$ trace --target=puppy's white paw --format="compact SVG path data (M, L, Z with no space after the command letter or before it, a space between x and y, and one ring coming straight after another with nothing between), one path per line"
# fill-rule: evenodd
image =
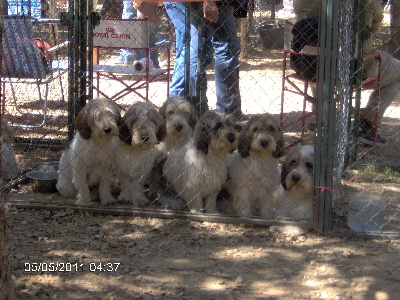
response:
M105 197L101 199L101 204L105 206L111 204L115 202L115 199L111 196L107 197Z
M221 213L216 209L207 209L206 207L206 214L215 215L221 215Z
M181 199L167 196L161 195L160 195L157 200L162 208L166 210L169 210L180 211L184 209L184 204Z
M122 192L118 197L118 201L121 202L129 202L129 203L133 202L132 196L131 198L127 193Z
M78 205L90 205L90 200L86 198L79 194L77 196L77 200L75 204Z
M134 196L131 202L133 206L146 206L150 204L150 201L143 195L138 195Z

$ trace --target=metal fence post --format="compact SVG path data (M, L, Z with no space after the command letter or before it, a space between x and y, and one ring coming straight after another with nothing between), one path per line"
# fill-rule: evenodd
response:
M334 172L335 140L336 114L335 95L335 82L337 77L338 41L338 35L334 33L338 26L338 13L340 1L336 0L322 0L321 7L319 32L318 63L317 86L317 97L318 101L316 123L317 121L315 149L316 147L315 160L315 175L316 197L316 229L319 234L327 234L330 228L330 216L334 178Z

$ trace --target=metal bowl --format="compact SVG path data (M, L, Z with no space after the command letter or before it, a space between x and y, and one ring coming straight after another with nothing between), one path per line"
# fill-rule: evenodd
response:
M44 161L39 163L37 171L49 172L54 171L58 171L59 169L59 161Z
M33 191L38 192L53 193L57 191L56 187L56 183L58 178L58 161L57 164L48 164L46 163L39 166L38 170L29 172L25 175L33 181Z

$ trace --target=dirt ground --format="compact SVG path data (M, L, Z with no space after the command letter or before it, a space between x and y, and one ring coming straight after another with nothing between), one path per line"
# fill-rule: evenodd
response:
M12 274L21 299L247 299L400 299L400 239L361 237L354 236L345 225L347 207L342 207L336 211L335 224L338 228L335 236L318 236L315 232L287 226L260 226L245 224L228 224L180 219L166 219L150 217L103 215L67 210L56 211L19 209L7 204L7 250L9 254ZM343 180L345 199L350 199L352 190L361 188L368 192L372 185L376 191L384 189L392 203L387 220L391 230L400 230L400 202L397 195L400 189L399 175L386 176L378 167L398 173L400 169L397 145L400 141L399 120L399 103L393 103L390 113L383 121L382 129L389 139L389 146L383 151L375 151L366 158L358 162L358 167L349 170ZM247 60L242 66L241 89L245 113L269 112L278 115L281 90L281 51L270 52L268 58ZM30 146L16 146L18 160L29 170L34 169L39 161L58 159L63 148L46 148L36 149ZM55 193L51 194L32 193L32 184L25 182L8 194L6 200L46 200L50 202L59 200ZM295 98L288 106L292 112L301 110L302 102ZM48 138L53 132L46 126L38 136ZM157 105L165 99L154 96L153 99ZM368 178L364 166L374 169ZM52 110L58 110L56 103L49 103ZM61 129L56 128L56 135L60 134ZM157 87L152 90L162 90Z
M400 240L372 240L361 237L323 237L283 227L267 227L200 222L187 220L172 220L136 217L91 215L69 211L55 212L9 208L7 214L8 249L12 273L21 299L380 299L398 299L400 292Z

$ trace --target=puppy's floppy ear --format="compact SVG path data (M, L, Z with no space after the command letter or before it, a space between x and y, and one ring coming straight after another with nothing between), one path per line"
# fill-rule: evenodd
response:
M125 121L122 117L121 122L122 123L119 127L119 138L125 143L129 145L131 145L132 141L132 138L129 127L128 126L125 122Z
M189 117L189 122L188 120L189 125L192 129L193 131L195 127L197 122L197 117L194 109L193 109Z
M117 118L117 124L118 128L119 128L125 124L123 119L121 115L120 114Z
M281 184L284 189L287 190L286 179L287 176L289 172L288 171L286 163L284 164L283 165L281 169Z
M160 115L163 119L166 119L165 115L166 111L167 103L168 105L168 101L169 100L165 101L162 105L158 110L158 111Z
M194 134L193 136L195 147L199 150L206 154L208 153L208 149L211 139L210 134L210 130L209 126L207 126L203 121L202 124L198 124L195 128Z
M155 124L157 128L156 136L158 141L160 142L161 141L165 138L166 134L166 121L159 112L155 109L150 109L149 112L150 116L149 117Z
M248 128L245 128L240 132L238 140L238 151L242 158L245 158L249 156L250 155L251 141L252 139L248 131Z
M285 151L285 147L283 137L281 137L276 143L276 149L272 154L273 157L275 158L279 158L284 155Z
M190 108L190 113L188 121L189 126L194 130L195 127L198 120L196 113L195 107L193 105L190 101L188 101L189 102L188 104Z
M88 112L88 103L86 106L82 108L77 117L75 120L75 124L76 128L81 136L86 140L89 140L91 137L91 129L88 122L88 117L89 119Z
M157 138L158 141L160 142L164 140L166 136L166 121L164 120L160 125L156 134Z
M241 133L241 132L244 127L243 123L239 122L236 122L235 126L234 124L234 129L237 133Z

